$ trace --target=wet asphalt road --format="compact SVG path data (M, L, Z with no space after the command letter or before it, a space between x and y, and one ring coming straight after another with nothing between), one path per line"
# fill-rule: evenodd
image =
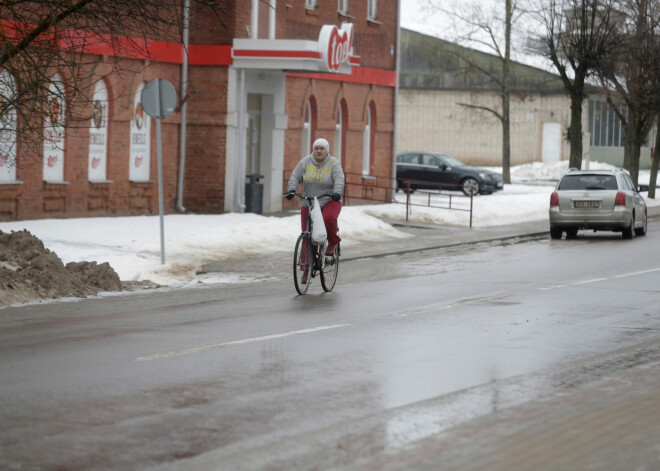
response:
M289 257L274 257L254 262L270 274L264 281L248 285L174 290L0 310L0 468L5 469L318 469L349 467L362 459L403 449L419 440L465 422L643 362L660 360L656 342L660 328L660 258L660 222L651 222L648 236L625 242L617 234L584 234L577 240L544 240L515 244L486 244L343 263L336 292L324 295L316 279L307 296L297 297L289 277ZM643 343L656 347L634 349Z

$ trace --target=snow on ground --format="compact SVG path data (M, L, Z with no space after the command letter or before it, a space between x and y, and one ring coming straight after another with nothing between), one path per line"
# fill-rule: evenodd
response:
M298 213L292 212L290 216L280 217L233 213L220 215L165 215L164 220L165 246L165 265L160 264L160 224L158 216L121 217L32 220L0 223L0 230L7 232L26 229L44 242L45 247L57 253L64 263L86 261L109 262L123 281L149 280L164 285L177 285L195 280L195 271L205 263L261 254L265 252L290 252L300 230ZM566 161L553 165L534 163L511 168L512 184L492 195L474 197L473 227L502 225L547 218L549 198L555 182L567 168ZM405 195L399 191L396 196L397 203L362 206L343 207L339 222L343 243L348 245L360 242L409 237L385 221L405 221ZM409 215L409 222L440 225L469 226L469 212L418 206L413 206ZM452 196L452 207L469 209L469 200L456 193ZM416 191L411 200L416 204L427 204L428 195ZM433 205L448 206L448 197L435 195L432 199ZM639 183L648 183L649 174L640 171ZM611 166L591 162L591 169ZM660 205L660 200L647 200L648 205ZM218 282L218 278L208 278L206 282ZM231 282L226 276L222 281Z

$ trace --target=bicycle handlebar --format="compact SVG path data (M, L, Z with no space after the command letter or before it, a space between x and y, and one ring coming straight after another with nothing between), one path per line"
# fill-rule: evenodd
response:
M315 197L304 197L303 195L299 194L296 192L293 194L301 199L304 199L310 202L311 203ZM332 197L332 194L327 194L327 193L322 195L316 196L316 198L320 198L325 196ZM285 197L289 194L284 194L283 197Z

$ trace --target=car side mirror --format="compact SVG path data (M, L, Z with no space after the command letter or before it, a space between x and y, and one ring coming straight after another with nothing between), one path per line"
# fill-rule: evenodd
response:
M445 164L439 164L439 169L445 171L443 170L447 170L447 165Z

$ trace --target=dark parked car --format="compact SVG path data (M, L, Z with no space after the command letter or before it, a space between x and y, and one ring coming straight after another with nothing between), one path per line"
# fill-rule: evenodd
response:
M453 189L462 190L466 195L475 194L489 194L503 189L503 180L500 174L489 170L473 167L466 164L454 157L446 154L425 152L405 152L396 156L396 173L397 187L404 190L409 183L411 189L438 189L438 185L451 184L445 190Z

